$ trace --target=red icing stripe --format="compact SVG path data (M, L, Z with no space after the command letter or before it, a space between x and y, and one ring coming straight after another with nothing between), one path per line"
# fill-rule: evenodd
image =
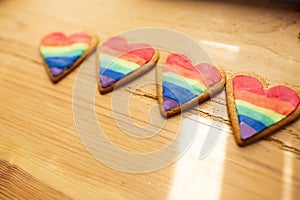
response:
M113 37L111 38L110 38L104 42L101 46L105 46L110 48L116 50L123 52L126 52L128 49L128 44L125 38L121 37Z
M111 56L116 58L120 58L124 60L136 63L140 65L143 65L150 61L145 59L144 59L140 57L137 55L129 53L126 53L111 49L111 48L104 46L102 46L101 49L101 53L103 53Z
M91 37L91 36L84 33L77 33L70 35L68 38L70 43L80 43L78 42L86 43L90 43Z
M89 44L91 39L91 36L84 33L77 33L73 34L68 37L64 34L60 32L56 32L46 36L42 39L40 44L43 46L67 46L75 43L79 43L80 42Z
M256 78L249 76L243 75L239 75L235 77L234 76L233 83L234 89L245 90L253 93L258 94L264 95L264 92L263 87L260 81L259 82Z
M104 53L111 56L115 57L119 57L125 53L120 51L119 51L106 46L101 45L100 50L101 53Z
M162 68L165 69L162 71L166 72L174 70L178 73L185 77L197 80L199 80L207 86L212 86L221 81L222 77L218 69L212 65L203 63L196 66L193 66L192 62L189 58L184 55L178 54L172 54L167 57L165 64L171 67L173 69L169 69L166 67Z
M155 52L153 48L152 47L141 49L130 51L129 54L132 54L137 56L147 61L148 63L151 60L154 55Z
M103 52L113 56L119 56L123 54L124 53L129 53L137 56L143 59L147 62L151 60L155 52L154 48L147 44L139 43L128 44L126 39L122 37L112 37L103 43L101 48L101 52Z
M287 115L294 111L297 107L290 103L285 101L281 101L280 99L276 98L271 98L264 95L256 94L255 94L251 92L239 89L235 89L234 91L234 95L235 99L237 99L245 101L257 106L265 108L271 110L275 111L275 112L286 116Z
M200 74L201 73L194 68L194 67L190 70L189 70L186 68L180 66L174 65L176 64L170 65L165 64L163 67L163 72L165 73L169 72L173 72L179 74L184 77L195 80L199 81L205 85L207 86L206 82L205 82Z
M174 66L172 65L180 66L182 68L187 69L185 70L195 71L195 69L190 59L184 55L178 54L172 54L168 56L165 62L166 65L169 65Z
M297 93L293 90L292 89L285 86L276 86L271 88L265 92L267 96L271 98L275 98L282 101L287 102L291 104L295 107L297 108L300 104L300 99Z
M206 82L209 87L214 85L222 80L222 76L218 69L212 65L203 63L198 65L194 67L198 69L197 70L201 72L201 74L206 81Z
M295 91L288 87L284 86L276 86L271 88L267 90L264 90L264 89L260 81L259 81L255 78L251 76L243 75L239 75L235 77L234 76L233 82L234 90L244 90L253 93L261 95L265 95L267 97L271 98L290 103L292 105L297 108L300 104L300 100L299 96Z
M147 61L144 59L136 55L130 53L126 53L128 54L125 54L119 57L121 59L126 60L130 62L133 62L140 65L140 66L144 65L149 61Z

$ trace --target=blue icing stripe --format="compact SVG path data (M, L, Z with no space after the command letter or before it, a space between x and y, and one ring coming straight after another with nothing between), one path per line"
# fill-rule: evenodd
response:
M66 69L71 67L76 61L81 56L74 56L70 57L51 57L45 58L45 60L47 64L49 67L50 68L55 68Z
M100 68L100 75L105 76L112 78L117 81L124 77L125 75L121 73L107 69L104 69Z
M183 104L196 97L198 95L193 94L193 93L186 89L171 83L167 82L163 82L163 96L174 100L181 104Z
M264 124L252 118L242 115L238 115L238 119L240 123L242 122L248 125L254 129L258 132L259 132L265 129L266 128L267 128Z
M261 113L255 111L244 106L237 105L236 108L239 115L243 115L246 116L251 117L251 118L261 122L262 123L266 126L269 126L275 123L275 121L267 116Z

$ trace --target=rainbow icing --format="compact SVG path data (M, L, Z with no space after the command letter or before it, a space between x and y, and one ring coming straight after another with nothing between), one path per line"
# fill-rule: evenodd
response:
M222 76L217 68L209 64L200 64L193 67L191 60L185 56L180 54L170 54L162 66L162 76L163 98L163 102L164 110L167 111L171 109L181 105L195 98L205 91L210 87L218 83L222 80Z
M285 86L276 86L269 89L265 90L260 82L255 78L251 76L243 75L238 75L232 80L233 86L234 96L240 129L241 139L247 139L255 135L264 130L268 127L276 123L285 118L297 109L300 103L300 99L298 94L290 88Z
M100 82L102 87L105 88L110 86L114 84L118 81L136 70L149 62L153 57L155 53L154 48L147 44L137 43L132 44L128 44L126 39L122 37L116 36L118 37L113 37L109 39L102 44L100 48Z
M48 35L44 37L41 41L40 46L40 51L45 61L48 66L53 77L56 77L62 74L66 70L70 68L82 55L90 46L91 36L87 34L83 33L77 33L73 34L68 37L64 34L60 32L56 32Z

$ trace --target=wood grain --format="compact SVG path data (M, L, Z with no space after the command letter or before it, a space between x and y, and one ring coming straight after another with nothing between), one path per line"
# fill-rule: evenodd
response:
M12 199L26 199L30 197L34 199L71 199L66 196L50 187L38 180L33 177L18 167L10 164L6 161L0 160L0 177L1 183L0 188L0 198L3 199L9 198Z
M246 148L240 148L235 144L226 109L225 92L221 93L211 100L184 113L185 118L195 115L199 116L198 124L201 131L197 135L194 143L182 158L161 170L149 173L133 174L113 170L95 159L84 147L77 133L74 121L72 107L72 99L74 84L80 68L78 68L57 84L53 84L49 81L37 48L41 37L53 31L77 32L82 30L96 33L102 40L108 37L133 28L152 26L173 29L187 35L199 43L208 53L216 65L224 66L228 76L239 71L252 71L263 76L271 85L285 83L300 89L299 69L300 63L300 42L298 38L300 19L300 14L294 6L271 3L267 1L247 1L243 4L236 1L180 1L114 0L110 1L98 0L81 1L59 0L48 1L28 0L24 1L10 0L1 0L0 5L0 131L0 199L171 199L297 199L300 195L300 120L265 139ZM142 140L125 135L115 123L112 113L111 102L111 94L103 95L95 93L95 106L96 116L107 136L113 144L130 152L149 152L162 148L175 138L182 121L178 116L168 120L161 132L152 138ZM155 85L150 85L133 90L128 84L124 89L132 95L129 106L130 116L133 122L140 125L147 125L150 121L147 110L157 103ZM204 158L199 159L199 155L205 136L204 131L218 129L220 136L215 148ZM213 127L212 122L219 124L221 128Z

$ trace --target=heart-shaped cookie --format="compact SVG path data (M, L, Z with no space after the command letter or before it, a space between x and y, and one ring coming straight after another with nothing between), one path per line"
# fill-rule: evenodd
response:
M177 114L186 109L192 106L198 102L202 102L206 100L216 93L222 90L226 81L226 76L225 72L222 68L218 68L210 64L203 63L194 66L189 58L184 55L172 53L160 53L160 58L157 65L157 83L158 99L161 109L162 116L170 117Z
M235 138L238 145L243 146L251 143L276 131L284 126L300 117L300 101L299 92L287 86L281 85L275 86L267 89L267 84L263 78L253 73L242 73L244 72L233 75L227 82L226 90L228 109L232 124Z
M41 41L39 46L40 52L45 62L46 69L48 74L50 78L53 82L57 82L60 80L71 71L78 66L91 51L95 49L99 41L98 37L94 35L90 35L85 33L77 33L67 36L63 33L59 32L54 32L44 37Z
M135 43L129 44L125 38L118 36L110 38L101 44L99 54L99 64L100 68L99 72L100 76L99 78L98 85L99 91L103 94L113 90L117 85L119 86L146 72L152 68L155 64L157 60L158 56L157 52L153 47L148 44L140 43Z

